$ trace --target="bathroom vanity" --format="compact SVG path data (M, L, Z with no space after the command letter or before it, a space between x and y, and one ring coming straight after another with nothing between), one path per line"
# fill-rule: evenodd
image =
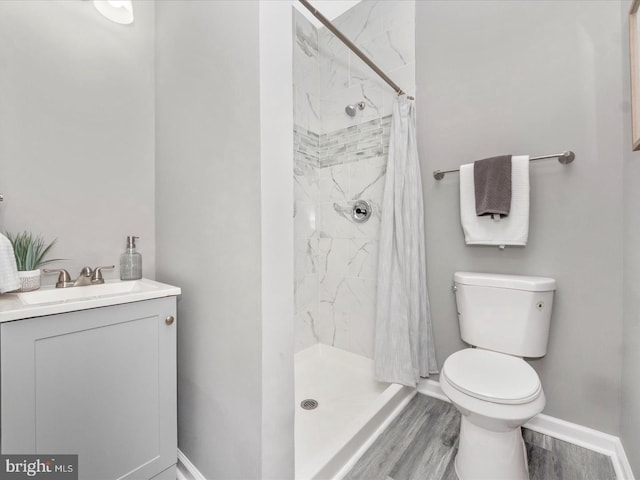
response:
M0 351L1 399L0 408L1 450L3 454L78 454L79 479L175 479L177 444L176 403L176 301L179 288L144 279L133 282L107 282L104 290L98 287L77 287L66 292L42 289L38 295L10 294L0 296Z

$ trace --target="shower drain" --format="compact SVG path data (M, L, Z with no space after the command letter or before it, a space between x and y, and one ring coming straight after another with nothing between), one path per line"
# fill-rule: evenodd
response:
M301 408L302 408L306 410L312 410L317 408L318 407L318 403L316 400L312 399L304 399L300 404Z

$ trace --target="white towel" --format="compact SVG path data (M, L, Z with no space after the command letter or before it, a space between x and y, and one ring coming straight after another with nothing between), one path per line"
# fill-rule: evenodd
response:
M507 245L522 246L527 245L529 222L529 156L512 156L512 194L511 209L509 215L497 221L488 216L476 216L473 163L461 165L460 170L460 203L461 221L467 245L494 245L503 246Z
M21 286L17 271L17 266L13 248L10 241L4 235L0 234L0 294L19 289Z

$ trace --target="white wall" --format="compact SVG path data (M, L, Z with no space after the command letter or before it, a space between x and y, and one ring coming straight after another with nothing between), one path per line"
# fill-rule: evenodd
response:
M547 357L531 362L540 375L547 398L546 414L614 434L619 434L622 295L622 79L619 2L599 1L582 2L566 1L509 2L497 1L431 1L416 3L416 42L418 135L424 183L428 278L439 366L451 352L462 348L451 286L453 273L460 270L542 275L556 278L558 282ZM568 150L576 152L576 162L562 167L556 160L542 161L531 166L531 219L528 245L524 248L466 247L459 221L459 175L451 173L438 183L431 174L434 170L456 168L459 164L503 153L541 155Z
M291 175L293 167L293 144L292 45L293 41L290 29L292 22L292 10L288 2L260 2L260 112L261 126L260 139L261 161L262 330L262 479L294 479L294 366L293 362L294 338L294 301L291 280L293 276L293 179Z
M621 36L623 69L624 119L622 146L624 157L624 279L624 308L621 419L621 436L624 448L636 476L640 478L640 415L637 408L640 403L640 378L638 374L638 365L640 365L640 248L640 217L637 212L640 202L640 190L637 183L640 178L640 152L631 151L631 126L628 35L628 12L632 1L623 0L621 12L622 32Z
M14 1L0 1L0 170L0 192L6 196L0 207L0 232L28 230L41 234L48 240L59 238L50 258L68 258L49 267L67 268L75 279L83 266L117 265L113 272L105 272L105 278L119 278L118 264L127 233L140 236L138 247L143 256L144 275L151 278L155 276L154 207L154 78L153 61L154 3L137 1L135 8L135 24L126 26L118 25L101 16L90 1ZM55 283L57 276L43 277L44 283Z
M179 303L178 362L179 447L207 479L289 478L293 476L293 443L292 250L292 188L291 115L273 113L279 109L291 112L291 68L290 3L273 4L275 12L257 2L211 1L167 1L157 3L156 46L156 154L158 279L181 286L183 294ZM271 14L286 27L261 22L261 15ZM276 85L277 68L285 69Z

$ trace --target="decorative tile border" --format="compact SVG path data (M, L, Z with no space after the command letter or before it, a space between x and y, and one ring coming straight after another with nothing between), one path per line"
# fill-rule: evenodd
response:
M294 124L294 162L298 164L298 161L315 166L318 166L319 160L319 135L304 128Z
M388 151L391 123L391 116L385 116L357 125L352 126L319 136L319 167L326 167L338 164L354 162L359 160L383 156Z
M391 116L385 116L361 124L348 127L326 134L319 135L298 125L294 125L294 152L296 160L322 168L359 161L364 159L375 158L387 155L389 146L391 122Z

